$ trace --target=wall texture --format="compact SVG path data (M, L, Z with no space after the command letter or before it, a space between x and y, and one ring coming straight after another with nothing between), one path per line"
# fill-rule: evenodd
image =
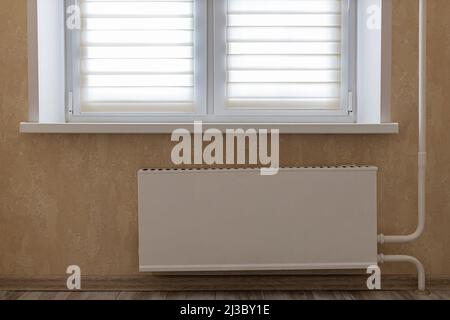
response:
M169 167L171 144L168 136L94 135L23 135L18 132L18 122L27 120L27 65L26 0L2 0L0 6L0 275L32 276L37 275L64 275L68 264L79 264L86 275L130 275L138 273L136 170L142 167ZM388 136L282 136L281 141L281 161L283 165L344 164L369 164L379 166L379 231L387 234L412 232L416 224L417 206L416 175L417 127L417 0L394 0L393 66L393 120L401 123L401 134ZM421 258L430 274L450 276L450 128L450 66L450 0L429 0L429 137L428 215L426 233L416 244L381 248L384 253L406 253ZM407 265L386 266L385 271L397 273L412 272Z

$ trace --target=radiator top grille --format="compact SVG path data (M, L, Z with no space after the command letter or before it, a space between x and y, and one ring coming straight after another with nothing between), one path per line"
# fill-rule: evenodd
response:
M244 167L240 168L144 168L139 171L142 172L170 172L203 171L242 171L255 170L259 170L263 167ZM364 165L343 165L339 166L285 166L278 168L281 170L335 170L341 170L345 169L350 170L378 170L378 168L374 166Z

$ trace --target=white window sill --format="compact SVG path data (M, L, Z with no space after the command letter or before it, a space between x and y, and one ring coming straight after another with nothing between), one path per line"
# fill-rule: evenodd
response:
M20 133L41 133L64 134L171 134L175 129L184 128L193 131L193 123L44 123L22 122L20 128ZM344 123L243 123L239 124L221 123L203 123L203 129L216 128L220 130L241 128L244 129L252 128L259 129L279 129L281 134L399 134L399 123L366 124Z

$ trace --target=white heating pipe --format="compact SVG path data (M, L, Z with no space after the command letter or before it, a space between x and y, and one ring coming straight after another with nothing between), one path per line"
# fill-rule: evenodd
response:
M407 243L417 240L423 234L425 226L426 206L426 162L427 158L426 147L426 123L427 119L426 112L426 94L427 68L426 64L427 54L427 30L426 26L427 20L427 0L419 0L419 142L418 165L418 225L416 231L410 235L390 236L386 236L381 233L378 237L379 244L390 243ZM426 286L425 273L425 269L419 260L414 257L402 255L386 255L381 254L379 257L379 263L390 262L407 262L412 263L416 266L418 274L418 290L425 291Z
M421 292L426 290L426 288L425 269L420 261L414 257L403 255L386 255L380 254L378 257L378 262L380 263L391 262L408 262L413 264L416 266L418 275L418 288Z
M418 166L418 225L416 231L410 235L392 236L386 236L381 233L378 237L378 241L380 244L389 243L407 243L417 240L423 233L425 226L426 204L426 162L427 158L426 147L426 123L427 119L426 114L426 83L427 79L426 74L427 73L426 66L426 38L427 40L426 33L426 8L427 0L420 0L419 27L419 143Z

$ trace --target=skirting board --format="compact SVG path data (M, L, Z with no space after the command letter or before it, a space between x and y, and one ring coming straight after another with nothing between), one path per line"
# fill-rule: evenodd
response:
M81 289L85 291L137 291L141 292L162 291L261 291L323 291L342 290L346 291L359 290L367 290L366 283L367 275L309 275L255 276L251 275L229 276L206 275L202 276L179 276L139 275L135 276L87 276L82 278ZM30 278L16 277L0 277L0 291L67 291L65 277L34 277ZM385 275L382 280L382 290L416 290L417 281L415 276L391 276ZM450 290L450 277L429 277L427 287L431 290Z

